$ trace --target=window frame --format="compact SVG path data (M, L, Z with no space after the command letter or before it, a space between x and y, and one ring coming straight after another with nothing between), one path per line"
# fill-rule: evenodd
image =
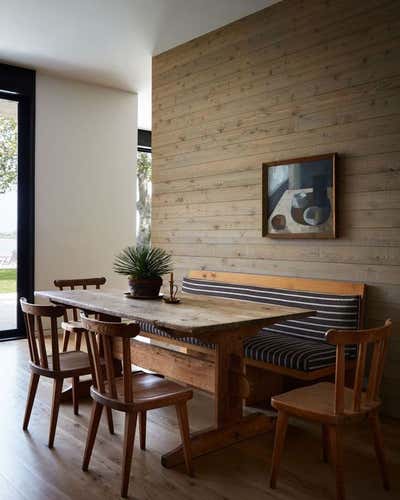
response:
M151 142L152 135L151 131L142 129L138 129L138 146L137 148L138 152L143 152L152 153L152 149Z

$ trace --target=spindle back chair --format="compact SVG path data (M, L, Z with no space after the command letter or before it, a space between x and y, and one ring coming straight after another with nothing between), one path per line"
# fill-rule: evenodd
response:
M64 320L61 325L63 332L63 342L62 351L67 353L69 343L70 335L75 334L75 350L80 351L81 349L82 337L84 330L80 321L77 308L70 306L66 306L64 314ZM80 288L85 290L89 287L94 287L98 289L107 282L105 277L96 277L94 278L60 279L54 281L54 285L62 291L66 289L73 290ZM79 412L79 377L77 377L72 379L72 391L75 396L73 399L74 403L74 412L77 416ZM111 412L110 410L107 414L109 424L110 432L113 433L113 425ZM68 309L72 310L72 320L68 316Z
M64 378L77 377L91 373L91 367L88 354L80 351L60 352L59 346L57 319L64 316L65 310L64 306L29 304L25 298L21 298L20 303L24 316L26 327L30 358L31 376L26 409L22 429L27 430L40 376L53 379L53 395L48 446L53 447ZM50 343L46 341L43 317L50 321Z
M381 402L379 396L379 392L383 375L384 363L392 328L392 322L388 319L382 327L356 331L342 330L331 330L327 332L327 341L336 347L336 361L335 384L324 382L301 388L273 397L271 401L273 407L278 410L278 414L270 482L271 488L275 488L285 437L288 420L290 415L322 423L323 455L325 461L330 461L334 466L336 477L336 499L343 500L345 494L344 489L341 432L340 426L367 417L373 431L375 450L379 465L384 488L389 490L389 479L378 412ZM352 388L345 387L345 345L358 345L358 350L354 383ZM371 356L369 366L367 363L368 351L371 347Z
M128 489L137 417L140 414L140 447L145 450L146 411L175 404L177 413L184 450L186 467L188 474L192 475L192 463L189 432L189 428L186 403L193 395L191 390L176 383L152 374L145 373L141 371L132 373L131 344L130 340L139 334L140 328L138 324L133 324L105 322L94 319L90 319L82 313L81 319L87 341L89 357L94 375L94 384L91 389L91 395L94 400L82 468L87 471L95 440L103 406L124 412L125 417L124 445L122 466L123 474L121 490L121 496L126 497ZM116 376L114 369L113 356L113 342L122 342L122 376ZM104 355L105 367L105 374L102 369L100 355L101 349Z
M75 349L80 351L81 343L81 339L83 331L79 320L77 307L69 307L65 309L64 321L62 327L64 331L63 348L63 352L67 351L69 342L70 334L74 333L76 337L75 340ZM66 289L73 290L77 288L81 288L85 290L89 287L94 287L98 289L107 282L105 277L93 278L62 279L54 279L54 285L61 291ZM67 309L72 309L72 321L68 317Z
M335 398L334 407L335 415L338 417L348 414L353 415L360 413L370 412L372 407L377 407L381 405L379 394L384 368L384 362L393 323L387 319L383 327L365 330L351 331L330 330L327 334L327 342L336 346ZM358 351L353 390L351 394L351 404L349 408L345 401L345 346L354 344L358 346ZM372 349L371 358L368 371L366 360L369 345ZM367 389L363 392L363 382L368 379Z

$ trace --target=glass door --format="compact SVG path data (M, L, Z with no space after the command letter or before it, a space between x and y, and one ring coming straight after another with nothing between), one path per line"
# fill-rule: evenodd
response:
M35 71L0 64L0 340L22 337L25 333L23 317L19 305L19 297L24 296L29 300L33 300L34 254L34 115L35 93Z
M17 329L17 248L18 194L17 190L18 170L18 101L4 99L0 99L0 331L12 331Z

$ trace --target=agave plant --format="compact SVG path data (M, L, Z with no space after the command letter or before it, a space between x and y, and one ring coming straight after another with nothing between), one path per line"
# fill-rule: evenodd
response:
M117 255L114 262L113 270L117 273L129 276L130 279L156 279L172 271L172 256L163 249L159 248L139 246L140 247L128 246Z

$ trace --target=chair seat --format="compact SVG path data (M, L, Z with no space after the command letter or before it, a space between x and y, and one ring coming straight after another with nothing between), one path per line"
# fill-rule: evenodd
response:
M31 363L32 369L38 373L44 375L52 376L55 373L60 374L65 378L89 374L91 373L91 368L89 358L87 353L79 351L67 351L59 354L60 360L60 370L56 372L53 371L53 357L48 355L48 370Z
M67 322L62 322L61 325L62 329L69 332L74 333L82 333L86 330L82 327L82 323L79 321L69 321Z
M344 414L338 415L335 414L335 384L327 382L324 382L297 389L272 397L271 403L274 408L285 412L292 415L312 420L325 421L328 423L335 423L355 416L359 417L360 412L354 412L352 408L353 396L353 390L348 388L344 388ZM361 403L361 413L366 413L380 406L379 401L362 405L365 400L365 393L362 394Z
M193 391L190 389L167 379L162 378L158 376L142 372L132 373L132 383L133 403L123 403L124 393L123 377L119 377L115 379L116 397L109 396L105 397L94 387L91 388L91 393L93 398L101 403L121 411L138 410L143 406L147 409L152 409L175 404L180 401L187 401L193 397ZM105 386L106 391L109 392L109 385L106 381Z

